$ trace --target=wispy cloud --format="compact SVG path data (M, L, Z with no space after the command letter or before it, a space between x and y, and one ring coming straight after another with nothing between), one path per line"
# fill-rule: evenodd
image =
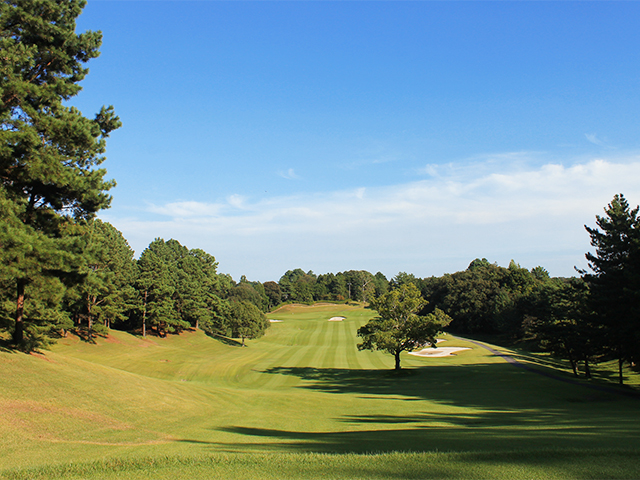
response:
M149 212L171 217L176 218L207 217L217 216L223 207L223 205L219 204L206 203L194 201L184 201L182 202L173 202L160 206L149 204L148 209Z
M173 202L162 205L157 205L149 203L146 209L148 212L167 217L175 218L190 219L194 218L199 219L218 217L235 213L238 210L246 210L250 208L247 204L247 200L245 196L235 194L230 196L226 199L226 203L212 203L193 201L185 201Z
M347 170L351 170L358 169L365 166L386 164L400 160L400 156L395 154L380 154L382 155L365 156L362 158L346 162L339 167Z
M519 151L517 152L508 152L486 153L460 159L454 162L446 163L430 163L421 168L418 168L416 173L420 175L425 175L433 177L456 177L465 176L470 178L484 176L496 171L500 171L506 173L526 169L530 169L532 165L544 164L545 153L534 151Z
M175 238L191 247L202 248L217 256L222 270L236 276L243 274L263 280L275 279L287 269L301 267L320 272L354 268L364 268L392 275L403 270L423 276L462 269L475 257L486 257L506 265L512 257L526 266L543 265L556 275L571 275L574 265L583 266L583 255L590 248L583 224L590 224L616 193L624 193L632 204L640 203L640 161L640 157L623 160L593 160L566 166L559 163L549 163L536 167L514 169L482 165L468 169L446 168L431 178L389 187L373 187L254 200L240 196L230 197L227 204L210 204L194 201L170 203L162 207L152 206L147 211L164 215L164 219L151 221L103 216L123 232L139 253L155 236Z
M235 194L230 196L227 199L229 205L238 209L242 209L243 210L247 208L247 198L241 195Z
M278 175L285 179L294 180L300 179L300 178L295 172L293 168L290 168L286 171L282 171L278 172Z
M590 142L596 145L601 146L607 146L605 142L603 140L599 139L595 133L591 134L585 134L586 139Z

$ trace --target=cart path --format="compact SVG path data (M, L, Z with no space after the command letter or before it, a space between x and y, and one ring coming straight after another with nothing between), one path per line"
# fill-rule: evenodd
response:
M630 390L626 390L619 388L602 385L595 385L587 383L583 380L574 378L570 378L546 371L528 364L519 361L510 355L499 351L481 342L457 336L453 338L458 338L483 348L495 355L500 357L509 363L517 367L536 374L555 380L574 385L578 385L602 392L622 395L634 398L640 398L640 393L627 387Z

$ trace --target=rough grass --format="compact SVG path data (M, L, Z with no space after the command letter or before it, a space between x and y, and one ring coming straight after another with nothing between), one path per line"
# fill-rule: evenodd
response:
M552 358L511 352L547 376L509 364L502 357L461 339L448 336L446 345L472 347L454 357L430 358L403 356L403 372L392 372L393 358L380 352L357 352L356 330L375 313L360 307L341 305L301 306L290 305L268 315L283 322L272 324L266 336L244 348L193 331L164 339L136 337L116 330L93 346L71 336L40 356L0 351L0 477L13 478L539 478L640 478L638 451L633 449L640 433L639 400L612 385L603 390L604 381L569 383L547 375L571 379ZM343 322L327 322L333 315L346 317ZM629 371L628 379L637 384L637 377Z
M204 457L171 457L161 456L122 460L118 459L5 472L6 480L31 479L52 479L79 480L88 478L133 480L154 478L181 479L345 479L385 479L394 478L417 479L431 478L436 479L510 479L519 478L554 479L578 478L582 479L625 478L639 478L640 468L637 461L639 450L549 450L536 452L450 453L433 452L425 453L347 454L294 454L290 453L272 454L214 454Z

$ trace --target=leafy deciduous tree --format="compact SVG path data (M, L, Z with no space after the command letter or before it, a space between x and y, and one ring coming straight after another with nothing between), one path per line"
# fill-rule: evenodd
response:
M378 311L379 316L371 320L358 330L358 336L362 337L363 342L357 346L359 350L383 350L395 356L395 370L401 370L400 355L402 351L411 351L429 344L435 345L436 341L435 337L451 320L445 313L438 309L424 317L417 314L423 307L425 302L416 286L412 282L402 285L378 298L371 301L371 307Z
M269 309L277 306L281 303L282 299L282 292L280 287L277 282L272 281L268 281L263 284L265 292L269 302Z
M237 338L241 338L243 348L245 345L245 339L254 339L262 336L270 325L264 314L253 304L247 301L242 300L232 302L229 322L229 326L231 330L232 337Z

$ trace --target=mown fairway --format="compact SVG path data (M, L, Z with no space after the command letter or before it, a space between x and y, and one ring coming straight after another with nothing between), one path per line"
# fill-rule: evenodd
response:
M403 373L392 373L393 357L379 352L357 352L356 331L374 312L344 305L286 307L268 316L283 322L273 324L264 338L250 342L247 349L194 332L164 339L142 338L116 331L93 346L72 337L62 340L43 356L0 351L0 474L10 478L377 478L530 478L534 477L627 478L640 477L637 443L640 433L640 399L618 393L561 381L514 366L487 350L466 341L445 336L447 346L472 347L454 357L424 358L403 355ZM347 317L343 322L328 322L334 315Z

